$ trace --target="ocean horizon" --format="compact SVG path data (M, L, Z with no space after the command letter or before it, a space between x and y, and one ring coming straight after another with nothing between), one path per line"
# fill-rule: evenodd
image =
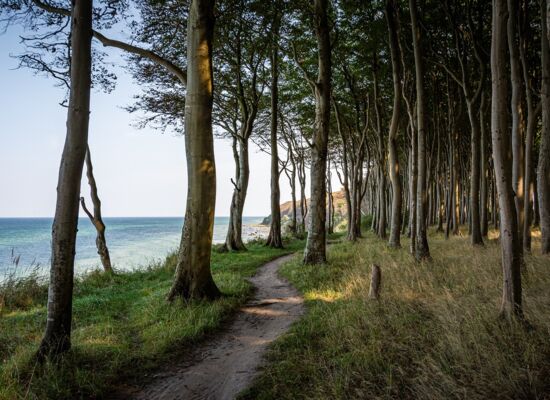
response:
M161 261L171 252L178 248L183 224L183 217L104 217L107 243L114 268L118 270L136 270ZM51 230L53 217L2 217L0 221L0 281L12 274L23 276L34 272L40 275L48 275L51 256ZM79 217L75 262L75 275L101 267L95 244L96 231L87 217ZM267 237L267 230L259 226L264 216L245 216L243 220L243 239L247 241L256 238ZM227 232L229 216L215 217L213 243L223 243Z

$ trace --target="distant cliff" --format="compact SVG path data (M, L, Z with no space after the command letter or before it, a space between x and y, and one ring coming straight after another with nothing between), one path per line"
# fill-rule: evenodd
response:
M347 213L346 207L345 194L343 188L339 191L332 193L334 201L335 216L337 220L341 220L345 218ZM281 218L283 221L292 219L292 201L287 201L280 205L281 214ZM300 220L301 218L300 204L299 199L297 199L296 206L297 219ZM271 222L271 215L268 215L262 222L263 225L269 225ZM309 206L310 199L305 200ZM327 200L327 208L328 206L328 198Z

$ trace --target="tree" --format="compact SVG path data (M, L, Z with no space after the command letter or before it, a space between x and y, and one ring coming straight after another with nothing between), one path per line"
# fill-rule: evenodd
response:
M401 176L400 178L397 138L399 127L401 96L402 98L401 75L400 60L398 38L399 32L398 19L399 11L397 2L394 0L386 0L386 16L387 20L392 64L394 91L394 97L393 110L388 139L388 147L389 151L388 166L392 188L391 222L389 244L392 247L400 247L402 193Z
M71 42L70 89L67 113L67 132L60 167L58 180L56 208L52 229L52 252L46 328L38 352L39 358L58 355L69 350L71 345L72 300L75 250L78 219L81 177L87 148L90 102L92 53L91 49L92 33L92 0L73 0L71 11Z
M512 163L511 138L508 121L508 77L506 69L507 43L507 37L506 28L509 15L506 0L495 0L493 4L492 25L491 56L492 100L491 125L493 156L500 214L500 238L503 273L503 291L501 313L509 319L522 314L522 295L520 267L522 261L512 180Z
M277 134L278 128L278 117L279 113L278 106L278 96L279 74L278 66L279 62L279 38L281 18L280 2L273 1L272 6L274 7L271 31L271 46L270 50L271 76L271 113L270 136L271 164L271 219L270 230L266 245L275 248L283 248L281 233L280 191L279 184L279 178L280 174L279 169L278 142Z
M214 0L192 0L187 27L187 85L185 119L185 132L188 184L186 211L174 282L167 297L171 301L179 297L184 299L203 298L212 299L218 297L220 293L211 275L210 264L216 193L216 177L213 142L212 121L213 94L212 57L212 42L214 30Z
M311 184L310 209L311 217L304 257L304 264L317 264L326 262L326 174L327 152L330 118L331 68L331 54L330 31L328 20L328 0L314 0L314 24L318 47L318 76L316 82L306 76L315 94L315 127L312 142L311 152L312 156L311 167Z
M420 27L418 21L418 14L416 0L409 0L409 4L411 17L411 26L413 38L414 58L415 59L417 111L417 137L418 153L417 157L418 171L418 179L416 197L416 237L415 256L417 260L421 260L430 258L429 248L427 238L426 217L427 195L427 188L426 175L427 171L426 160L426 100L424 94L424 69Z
M550 9L550 1L541 1L541 15L542 27L541 44L542 66L542 125L541 138L537 176L537 183L540 215L541 239L541 250L543 254L550 254L550 160L548 156L550 153L550 54L548 21Z
M80 202L83 209L89 218L95 228L97 233L96 242L97 251L104 269L107 272L113 272L108 248L106 242L105 232L106 228L101 215L101 202L99 196L96 182L93 171L93 167L91 157L89 146L87 146L85 163L86 161L86 172L88 181L90 188L90 193L93 205L93 215L86 206L84 197L80 197Z

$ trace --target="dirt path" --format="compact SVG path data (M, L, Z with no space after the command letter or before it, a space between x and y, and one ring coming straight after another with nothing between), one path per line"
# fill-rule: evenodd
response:
M278 277L277 273L280 266L293 256L292 255L281 257L262 266L250 281L256 288L256 292L252 300L239 310L234 319L222 333L198 348L193 361L188 361L156 376L154 382L130 396L135 399L161 400L184 399L233 399L240 392L250 385L257 372L268 345L289 329L290 325L301 316L304 311L303 300L295 289L286 281Z

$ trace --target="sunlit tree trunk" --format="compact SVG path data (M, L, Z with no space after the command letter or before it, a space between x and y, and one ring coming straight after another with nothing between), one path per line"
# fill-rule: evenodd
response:
M46 329L38 351L38 358L60 355L71 348L72 303L75 249L78 221L80 189L82 173L87 147L90 105L92 17L92 0L74 0L72 4L71 17L71 66L69 102L67 112L67 127L65 143L62 155L58 178L56 207L52 230L52 247L50 280L48 294Z
M214 26L214 0L193 0L190 6L187 31L187 83L185 117L185 137L188 179L187 204L174 281L167 300L201 298L212 299L218 297L220 293L212 278L210 266L216 195L216 177L213 142L212 123L213 90L212 67L212 42Z

